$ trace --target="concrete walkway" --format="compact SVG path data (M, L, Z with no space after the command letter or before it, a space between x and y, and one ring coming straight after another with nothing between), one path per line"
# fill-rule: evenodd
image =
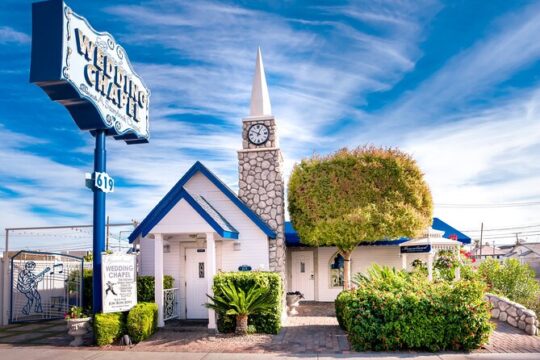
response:
M296 355L260 354L244 353L240 354L230 353L194 353L113 351L105 351L69 349L56 349L32 347L0 348L0 356L2 360L97 360L297 360L367 359L382 359L387 360L408 359L431 360L534 360L540 359L540 354L442 354L438 355L418 353L370 353L348 354L312 354Z

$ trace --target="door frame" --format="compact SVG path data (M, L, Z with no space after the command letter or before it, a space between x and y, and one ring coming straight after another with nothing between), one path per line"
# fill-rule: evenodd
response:
M313 249L304 249L300 250L296 250L290 251L290 268L289 266L290 274L290 287L291 291L296 291L300 289L292 289L293 283L294 270L293 267L293 259L294 253L305 253L311 256L312 261L313 283L313 295L312 300L307 301L318 301L318 279L317 252Z
M207 257L207 251L206 247L192 246L185 246L184 249L184 275L185 283L184 281L185 304L184 308L185 314L185 319L189 320L194 319L192 320L197 320L202 319L200 320L208 319L208 313L206 318L188 318L188 298L189 296L187 284L188 282L187 271L188 265L191 262L187 258L187 252L190 250L197 250L199 249L204 250L205 257L204 259L205 269L205 274L206 284L208 284L208 277L207 260L206 255ZM204 293L206 296L206 286Z

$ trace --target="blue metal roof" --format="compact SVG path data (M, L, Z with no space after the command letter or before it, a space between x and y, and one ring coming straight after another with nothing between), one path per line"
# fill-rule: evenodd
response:
M184 186L196 173L200 172L204 175L219 189L252 221L270 238L276 238L276 233L265 222L239 199L234 192L201 163L197 161L154 208L131 234L129 237L130 244L139 236L146 236L177 203L183 198L187 200L193 208L201 214L205 214L205 220L223 237L238 238L238 231L228 231L234 229L223 216L216 211L204 198L197 200L185 190ZM231 233L231 236L224 236L223 234Z
M443 237L447 238L451 238L453 235L457 236L457 240L465 244L471 244L471 238L438 218L434 216L433 221L432 228L440 231L444 231Z
M471 238L456 229L438 218L433 218L432 228L440 231L444 231L443 237L449 238L453 235L457 236L457 240L465 244L471 244ZM285 237L287 246L307 246L302 244L296 231L293 227L291 222L285 222ZM409 240L409 238L404 237L394 240L382 240L368 243L360 244L360 246L387 246L398 245Z

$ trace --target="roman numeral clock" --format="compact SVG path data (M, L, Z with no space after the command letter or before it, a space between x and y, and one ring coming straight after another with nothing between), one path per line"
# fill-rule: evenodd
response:
M269 138L270 132L267 126L263 124L254 124L249 127L248 132L248 139L252 144L257 145L261 145L267 142Z

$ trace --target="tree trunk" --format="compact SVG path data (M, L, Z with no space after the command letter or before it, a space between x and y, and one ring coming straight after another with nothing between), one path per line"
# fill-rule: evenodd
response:
M353 251L349 251L347 252L342 252L342 255L344 259L344 270L343 268L344 275L343 273L344 281L344 289L348 291L351 287L351 277L350 260L352 252Z
M239 335L246 335L248 331L248 315L237 315L236 318L236 326L235 333Z

